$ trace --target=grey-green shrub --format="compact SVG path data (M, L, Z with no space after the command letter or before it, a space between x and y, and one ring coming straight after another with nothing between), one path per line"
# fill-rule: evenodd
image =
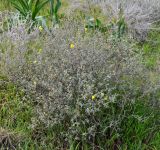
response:
M160 16L160 11L159 13L160 7L160 1L158 0L151 0L153 1L147 0L89 0L90 4L94 4L100 6L103 12L106 16L106 19L109 20L118 20L119 18L119 13L121 8L123 10L123 14L128 27L129 33L136 38L142 41L146 39L147 38L147 34L155 23L158 22L159 22Z
M67 140L67 143L74 141L78 143L87 143L92 145L96 144L98 140L109 139L113 136L115 136L117 140L121 131L120 125L124 119L127 116L125 108L134 104L137 98L144 97L149 84L149 79L147 82L147 76L141 61L141 54L137 52L134 46L126 39L117 40L112 37L105 39L103 35L98 31L90 32L85 32L84 26L80 22L73 20L67 20L64 25L59 28L52 29L51 34L47 35L44 31L33 30L29 35L23 27L23 35L21 31L22 26L17 26L15 31L14 27L0 37L0 43L4 50L0 52L1 60L1 70L5 74L7 74L9 78L23 88L26 93L31 96L35 105L35 111L38 117L33 119L32 127L35 128L40 124L46 127L54 127L56 126L66 128L61 132L56 135ZM109 143L106 143L105 148L109 148Z

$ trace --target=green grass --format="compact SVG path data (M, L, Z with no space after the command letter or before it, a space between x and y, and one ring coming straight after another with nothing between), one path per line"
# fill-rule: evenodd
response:
M28 138L31 132L31 130L29 127L31 123L31 119L33 115L33 110L32 106L30 102L26 100L22 100L24 99L24 92L20 90L6 79L7 78L1 77L0 78L0 128L6 131L6 134L10 133L14 133L14 134L19 136L22 137L22 140ZM2 144L1 142L0 145Z
M158 122L160 119L160 112L157 107L152 107L146 103L142 100L136 102L134 106L130 110L135 113L132 113L135 115L130 114L130 117L126 120L124 120L123 125L124 123L124 127L121 127L124 129L122 138L125 142L126 143L122 146L128 148L126 149L135 150L133 149L139 150L152 149L157 148L158 150L160 139L159 137L158 137L160 133L160 127Z
M0 139L3 134L4 136L11 135L7 138L13 142L9 143L4 143L0 143L0 150L3 147L8 148L6 147L11 148L11 144L13 144L18 149L28 150L29 149L34 150L42 148L34 138L34 132L31 127L31 120L34 115L33 112L33 106L31 102L27 99L24 98L24 92L17 88L14 84L10 82L5 78L1 76L0 79L0 130Z
M11 4L7 1L9 0L0 0L0 11L11 10L12 9Z
M49 128L47 129L42 126L35 127L34 129L31 128L32 120L34 116L34 110L33 105L30 100L25 98L25 93L14 85L14 84L8 81L4 76L0 76L0 139L3 138L2 135L6 136L11 135L7 138L13 142L5 144L2 140L2 144L0 141L0 149L8 147L12 146L11 145L11 143L15 143L12 145L19 146L15 148L17 149L24 150L32 149L30 150L35 150L40 149L38 150L45 149L49 150L51 149L55 146L54 143L59 143L55 140L58 140L57 136L54 131L59 131L58 126L55 130ZM45 143L41 143L42 140Z
M144 57L144 61L146 65L149 69L153 69L158 65L160 61L160 56L159 58L160 54L160 32L158 31L159 32L155 31L151 31L153 32L150 32L149 36L146 42L144 43L143 44L142 49L143 47Z

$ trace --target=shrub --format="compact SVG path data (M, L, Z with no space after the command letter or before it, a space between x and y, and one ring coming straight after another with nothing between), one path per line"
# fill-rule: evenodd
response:
M105 139L109 140L105 144L102 142L103 148L112 148L113 145L117 146L121 141L119 137L122 131L121 125L128 116L131 107L135 104L137 100L145 97L147 90L151 87L143 66L141 63L141 56L130 42L126 39L117 40L111 37L107 39L98 31L90 32L85 32L84 26L81 23L74 20L67 20L64 25L60 28L52 30L50 35L48 35L35 29L29 35L25 29L23 29L23 33L18 31L22 26L18 26L16 30L12 27L9 32L3 34L0 39L1 41L1 46L5 46L3 52L1 50L1 70L20 86L31 96L35 105L35 111L38 117L33 119L32 127L35 128L39 125L49 128L57 128L57 138L59 137L63 142L74 146L74 144L79 145L79 147L90 145L98 148L99 144Z
M160 4L159 0L147 1L149 0L135 0L137 1L131 0L107 0L103 1L97 0L90 0L91 5L92 3L97 5L100 6L103 11L103 13L107 16L107 20L110 20L111 22L118 21L119 19L119 14L122 9L123 13L123 14L128 27L129 33L132 33L133 36L138 39L142 41L146 39L148 31L153 27L152 26L155 22L159 21L160 17L159 12Z

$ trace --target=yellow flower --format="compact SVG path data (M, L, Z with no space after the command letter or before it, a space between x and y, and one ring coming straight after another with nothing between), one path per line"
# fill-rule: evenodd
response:
M71 50L72 49L76 46L72 43L70 45Z
M41 26L39 26L39 30L40 32L43 31L43 27Z
M92 95L92 100L95 100L96 96L94 95Z

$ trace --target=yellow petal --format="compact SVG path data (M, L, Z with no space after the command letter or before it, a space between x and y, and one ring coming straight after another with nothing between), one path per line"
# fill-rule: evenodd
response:
M95 100L96 96L94 95L92 95L92 100Z
M39 26L39 31L42 31L43 29L43 27L41 26Z
M71 45L70 43L70 48L73 49L75 47L73 43Z

